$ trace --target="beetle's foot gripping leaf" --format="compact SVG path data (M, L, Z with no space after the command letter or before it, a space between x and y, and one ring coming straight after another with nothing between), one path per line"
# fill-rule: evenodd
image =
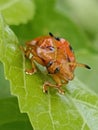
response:
M37 72L37 70L33 68L31 69L27 69L25 70L26 74L32 75L33 74Z
M65 94L65 91L59 87L58 90L59 93L63 95Z
M61 94L64 94L66 92L62 89L61 88L61 84L60 86L58 85L47 82L45 82L43 86L43 91L44 93L48 93L48 87L53 87L57 89L59 90L57 91Z

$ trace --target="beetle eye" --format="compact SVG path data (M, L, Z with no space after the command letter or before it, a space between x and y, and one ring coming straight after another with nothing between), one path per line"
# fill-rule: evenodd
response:
M60 68L58 66L54 71L54 73L58 73L60 70Z
M53 61L49 61L47 65L46 66L48 69L53 63Z

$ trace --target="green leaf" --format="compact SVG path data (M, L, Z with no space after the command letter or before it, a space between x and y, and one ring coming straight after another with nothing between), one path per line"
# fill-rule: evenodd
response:
M18 105L17 99L14 97L10 97L12 98L6 98L0 99L0 130L23 130L21 129L26 130L32 130L32 127L26 114L21 114L20 112L17 103Z
M9 0L3 1L5 0L0 0L0 10L2 13L7 23L11 25L17 25L21 23L27 23L29 19L30 21L31 19L34 15L34 11L35 7L34 9L34 4L33 0L32 1L30 0Z
M2 65L0 61L0 98L6 98L11 96L10 93L9 88L10 90L10 87L9 82L5 79L4 75L4 71L3 64Z
M82 83L77 79L76 78L71 82L70 82L65 90L66 91L65 95L61 95L54 89L50 88L48 94L44 94L42 91L42 86L44 81L49 80L51 80L49 76L48 76L44 73L43 72L40 66L38 64L38 72L32 76L26 75L24 71L27 66L29 65L29 61L25 59L19 47L18 41L15 35L11 30L4 22L2 18L2 16L0 16L0 59L3 63L4 64L5 74L6 78L10 81L11 88L11 92L12 94L17 96L18 97L19 105L21 112L26 112L28 115L32 125L35 130L45 129L50 130L78 130L82 129L89 130L97 130L98 126L98 97L95 93L90 90Z
M6 78L10 80L11 77L12 79L15 83L15 75L13 79L13 76L12 78L14 71L13 72L13 74L12 72L10 77L10 73L12 67L13 68L14 66L15 70L14 68L15 71L18 68L19 68L18 71L19 69L19 73L16 72L16 71L15 72L16 73L17 73L16 76L17 78L17 74L18 74L21 72L23 72L22 66L23 64L21 61L16 63L16 58L18 62L19 59L22 59L22 57L20 49L18 43L18 41L15 35L10 29L4 22L1 15L0 16L0 59L3 63L5 68L6 68L5 74ZM15 94L14 92L17 92L18 89L20 94L21 93L25 94L24 87L23 89L24 84L22 82L21 86L22 84L22 88L20 85L16 88L10 88L12 89L12 93ZM24 81L20 78L19 77L20 81ZM19 83L19 81L16 82ZM17 86L16 83L15 86Z

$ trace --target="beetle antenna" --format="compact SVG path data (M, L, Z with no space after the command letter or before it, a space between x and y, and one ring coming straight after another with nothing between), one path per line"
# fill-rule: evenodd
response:
M83 67L88 68L86 69L91 69L91 67L85 64L77 63L76 62L76 66Z
M85 64L77 63L69 62L69 65L71 65L79 67L83 67L89 69L91 69L91 67Z

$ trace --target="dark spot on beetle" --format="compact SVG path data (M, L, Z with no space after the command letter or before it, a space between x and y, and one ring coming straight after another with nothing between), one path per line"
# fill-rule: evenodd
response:
M49 34L50 36L55 38L56 40L60 41L60 38L59 37L55 37L50 31Z
M54 74L58 73L60 70L60 68L58 67L54 70Z
M57 47L57 49L60 49L60 47Z
M68 55L67 57L67 61L70 62L72 61L70 59Z
M60 38L59 37L55 37L56 40L59 41L60 41Z
M55 37L54 36L50 31L49 34L51 37Z
M70 50L73 52L73 49L71 45L69 45Z
M53 61L49 61L46 66L48 69L53 63Z

